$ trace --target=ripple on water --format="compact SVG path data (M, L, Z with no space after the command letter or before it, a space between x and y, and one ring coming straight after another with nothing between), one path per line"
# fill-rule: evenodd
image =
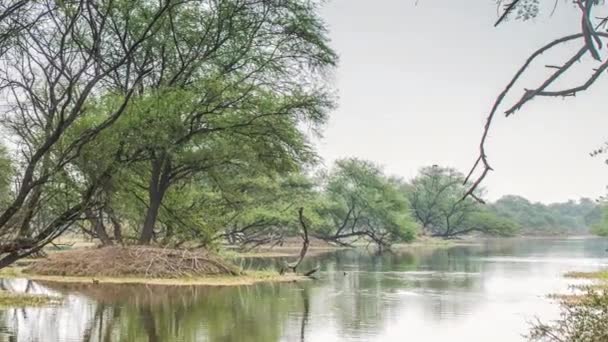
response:
M608 263L604 259L596 258L554 258L550 257L546 258L536 257L500 257L489 257L473 258L472 260L495 263L542 263L555 264L581 266L588 266L601 267L608 266Z

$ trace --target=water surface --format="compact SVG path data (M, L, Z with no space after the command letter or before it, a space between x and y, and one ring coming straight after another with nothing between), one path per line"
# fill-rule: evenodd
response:
M566 292L573 281L562 278L564 272L572 270L589 271L608 266L606 249L608 243L600 239L509 239L486 241L475 245L436 249L424 248L381 255L375 255L362 251L342 251L312 258L303 265L303 269L321 266L318 281L293 284L264 284L252 286L216 288L208 287L168 287L133 285L61 285L20 280L3 281L0 285L9 290L64 295L65 301L57 307L0 310L0 341L101 341L354 341L523 341L530 322L538 318L546 320L558 317L557 305L545 296L550 293ZM245 267L268 267L277 261L242 260Z

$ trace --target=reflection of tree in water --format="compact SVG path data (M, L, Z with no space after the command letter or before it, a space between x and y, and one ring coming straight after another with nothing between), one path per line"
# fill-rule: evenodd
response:
M46 284L59 292L70 293L77 292L95 300L95 309L82 333L82 341L90 342L103 341L193 341L205 338L215 341L279 341L283 333L283 326L290 317L289 312L309 312L308 291L302 291L302 296L295 296L293 292L294 288L284 285L264 285L228 288L136 286L132 285L70 285ZM301 334L306 330L307 314L303 314Z
M87 320L93 315L93 311L84 301L73 298L66 298L64 304L41 308L30 307L26 308L12 308L0 310L2 314L0 321L0 331L5 331L10 340L24 342L80 340ZM57 295L57 293L36 282L20 279L0 280L0 287L12 292L24 292L35 294ZM67 306L71 307L69 311L64 310Z
M385 253L380 255L361 251L345 251L324 256L321 262L326 272L323 276L330 279L328 286L319 289L313 298L322 306L321 311L327 311L332 312L339 330L337 336L352 337L359 337L363 334L370 334L379 333L383 328L383 324L388 317L393 308L397 307L398 303L386 300L387 293L393 292L403 287L403 280L390 276L394 272L403 272L415 270L417 261L415 257L408 253Z
M300 332L300 341L302 342L306 341L306 332L308 324L310 317L310 298L309 287L304 287L301 292L302 306L302 314Z
M31 310L2 312L0 327L6 326L19 337L19 341L165 341L192 341L199 340L228 341L313 341L319 334L361 339L382 333L393 317L413 317L431 322L446 319L456 319L464 313L473 312L488 299L478 297L484 292L484 277L510 276L515 272L532 272L537 267L552 267L542 263L495 263L490 258L530 256L534 253L533 245L542 241L525 242L506 240L483 243L477 246L460 246L436 249L425 248L375 255L359 251L343 251L308 259L309 266L322 265L321 281L299 284L270 284L245 287L216 288L139 286L135 285L109 286L101 284L71 285L45 284L54 291L69 294L67 303L59 309ZM587 242L573 242L568 253L579 256L586 252ZM24 282L15 287L37 291L41 286L35 283L29 285ZM551 256L550 246L536 245L540 254ZM11 288L14 284L0 282L0 287ZM16 317L20 324L12 324Z
M463 312L471 309L471 305L478 305L477 302L454 297L460 294L478 291L481 285L479 273L481 269L481 262L472 260L470 248L455 247L438 249L424 248L376 255L358 251L347 251L325 256L322 263L326 272L324 276L330 278L331 293L318 294L314 297L323 296L330 298L324 306L327 311L333 312L339 330L338 336L357 337L373 335L381 333L390 317L394 317L409 311L439 319L447 312Z

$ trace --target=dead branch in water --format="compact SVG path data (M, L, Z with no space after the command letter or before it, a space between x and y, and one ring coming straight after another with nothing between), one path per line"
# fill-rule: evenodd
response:
M293 263L285 266L286 268L291 270L293 273L297 273L297 269L304 259L307 253L310 243L308 229L304 215L304 208L300 207L298 211L299 221L302 228L302 232L301 236L303 240L302 247L300 251L298 259ZM305 276L312 277L312 275L318 271L318 268L315 268L304 273ZM285 273L285 268L280 270L281 274Z

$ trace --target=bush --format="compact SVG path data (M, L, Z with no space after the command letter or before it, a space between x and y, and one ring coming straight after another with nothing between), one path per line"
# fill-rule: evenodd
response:
M554 322L547 324L540 322L534 325L528 337L530 341L541 342L604 342L608 341L608 293L604 290L599 290L588 287L585 294L581 296L570 297L561 301L561 315L560 319Z

